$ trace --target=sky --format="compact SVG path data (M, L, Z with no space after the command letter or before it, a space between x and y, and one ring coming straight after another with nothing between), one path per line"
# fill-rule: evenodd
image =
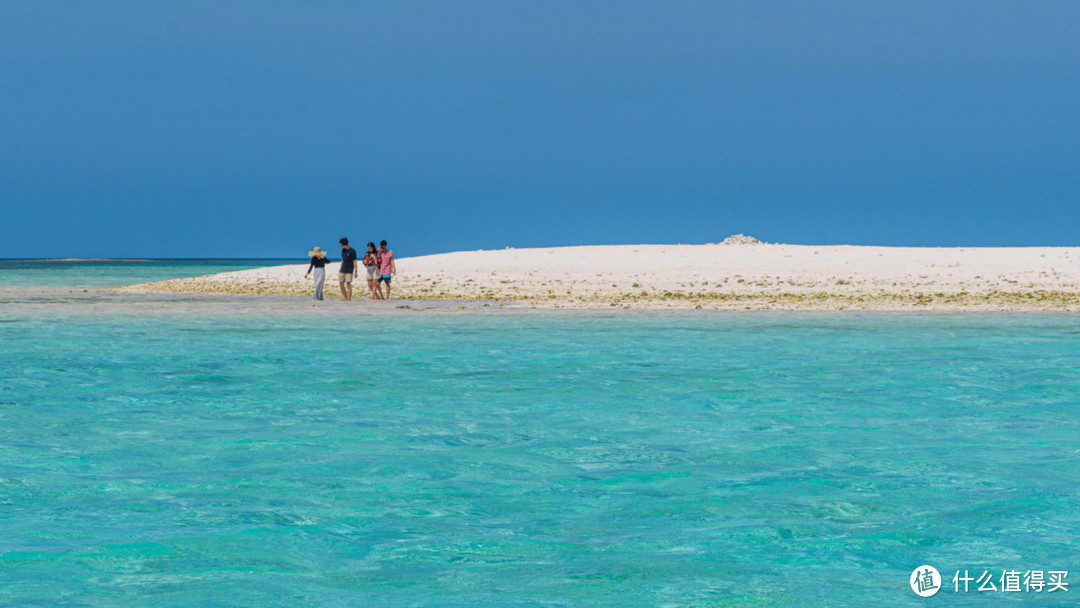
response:
M716 242L735 232L786 243L936 246L1080 246L1080 2L829 1L531 2L184 1L0 2L0 258L69 257L302 257L315 244L334 251L341 235L357 243L387 239L399 257L458 250L586 244Z

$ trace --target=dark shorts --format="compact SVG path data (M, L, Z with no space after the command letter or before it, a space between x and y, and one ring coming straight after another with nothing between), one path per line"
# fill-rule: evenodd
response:
M388 286L391 282L391 275L384 275L379 278L380 283L381 282L385 282Z

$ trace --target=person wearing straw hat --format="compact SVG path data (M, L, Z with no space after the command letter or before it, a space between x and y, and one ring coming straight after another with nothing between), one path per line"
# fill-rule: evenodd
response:
M313 250L308 252L311 262L307 271L304 276L306 278L314 271L315 291L314 300L323 300L323 288L325 280L325 266L327 262L326 253L316 246Z

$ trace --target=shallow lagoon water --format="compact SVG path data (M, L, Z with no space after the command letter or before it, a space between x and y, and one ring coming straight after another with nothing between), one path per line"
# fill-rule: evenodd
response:
M0 260L0 288L17 286L21 287L51 286L110 287L196 276L292 263L305 263L303 258L296 260L234 260L230 259L214 260L128 260L124 261L102 260Z
M1080 436L1075 410L1080 389L1080 319L1071 315L757 314L542 312L491 307L394 303L386 305L278 298L122 296L90 289L87 293L43 289L34 299L4 289L0 306L0 603L48 606L734 606L876 605L1065 603L1073 594L951 592L954 570L1076 570ZM935 565L948 579L939 597L921 600L907 587L910 571L921 564Z

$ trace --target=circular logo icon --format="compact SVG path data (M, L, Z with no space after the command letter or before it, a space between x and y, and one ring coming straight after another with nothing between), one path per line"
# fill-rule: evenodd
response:
M915 569L912 573L909 580L912 590L918 595L922 597L929 597L934 595L940 590L941 584L941 578L937 569L928 565L922 565Z

